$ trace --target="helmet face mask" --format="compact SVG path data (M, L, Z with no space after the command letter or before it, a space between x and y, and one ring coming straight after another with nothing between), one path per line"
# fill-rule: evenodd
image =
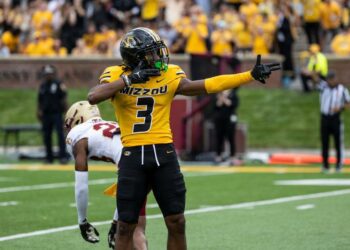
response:
M74 103L68 110L65 117L64 125L67 132L68 132L75 126L85 122L90 119L95 117L98 118L100 117L100 113L98 108L97 105L90 105L88 101L81 101Z
M169 57L169 52L167 47L157 34L151 30L147 28L135 28L127 33L122 40L120 50L124 65L128 68L132 70L138 66L141 66L141 68L154 69L158 69L162 71L166 71L168 67Z
M156 46L149 48L151 49L145 49L144 59L147 63L147 68L154 68L158 69L162 71L166 71L168 67L169 59L169 54L168 49L162 40L155 45Z

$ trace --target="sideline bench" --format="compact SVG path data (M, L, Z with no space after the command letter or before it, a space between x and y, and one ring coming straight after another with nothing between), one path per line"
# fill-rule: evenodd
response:
M10 134L14 134L15 136L15 143L16 151L18 154L19 144L19 134L22 132L36 132L34 131L41 132L41 131L42 128L40 124L13 124L11 125L7 125L1 126L1 130L3 131L4 135L3 139L4 153L6 154L8 143L8 138Z

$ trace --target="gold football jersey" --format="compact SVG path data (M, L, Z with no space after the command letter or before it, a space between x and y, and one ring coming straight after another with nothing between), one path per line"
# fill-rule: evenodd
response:
M119 91L115 95L111 100L115 110L115 114L121 129L121 137L123 146L133 146L169 143L173 142L170 126L170 110L172 101L181 79L187 77L182 69L176 65L169 65L167 72L162 71L160 76L152 77L146 83L134 84ZM129 72L125 72L122 66L113 66L105 69L100 78L100 83L110 83L117 80L124 73L129 74Z

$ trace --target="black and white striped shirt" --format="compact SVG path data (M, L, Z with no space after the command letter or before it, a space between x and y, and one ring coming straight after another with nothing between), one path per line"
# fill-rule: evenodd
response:
M324 115L335 115L333 114L340 112L334 112L334 110L338 110L344 108L345 103L350 103L350 97L348 89L346 88L341 84L335 85L337 86L332 87L325 81L321 81L319 85L320 95L320 103L321 113Z

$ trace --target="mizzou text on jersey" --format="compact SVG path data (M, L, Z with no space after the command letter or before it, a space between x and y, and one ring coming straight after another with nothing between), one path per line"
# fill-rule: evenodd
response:
M169 122L171 103L174 97L179 84L180 80L186 76L182 69L176 65L169 65L167 71L162 71L160 76L149 80L145 83L138 84L134 84L130 87L126 87L116 93L111 101L115 109L115 114L122 129L121 136L123 145L129 147L139 145L160 144L171 143L173 140ZM124 71L123 66L113 66L105 69L100 78L100 84L109 83L118 80L122 74L129 73Z

